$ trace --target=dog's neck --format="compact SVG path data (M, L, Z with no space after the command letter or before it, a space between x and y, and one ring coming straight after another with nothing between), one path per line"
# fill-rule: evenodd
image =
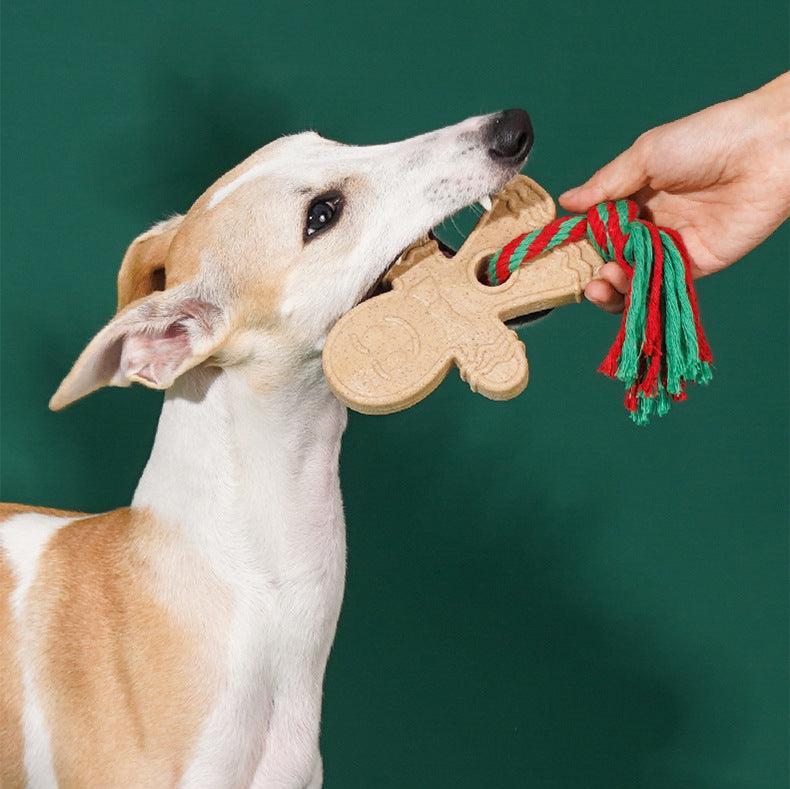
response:
M264 392L256 391L245 372L235 369L199 368L182 376L166 394L152 453L135 493L132 506L149 508L158 519L183 533L185 539L205 547L212 556L228 556L229 566L276 572L277 557L288 554L298 567L298 542L309 543L313 531L343 526L338 469L341 438L347 421L346 410L332 395L322 375L319 358L303 364L276 387ZM287 573L286 561L280 569Z

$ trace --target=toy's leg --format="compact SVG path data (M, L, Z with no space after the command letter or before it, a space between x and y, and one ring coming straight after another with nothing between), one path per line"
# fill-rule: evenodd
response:
M524 346L516 334L497 321L491 320L487 337L477 337L475 346L461 348L458 354L458 365L461 378L467 382L472 390L496 400L507 399L515 396L525 389L528 378L528 366Z

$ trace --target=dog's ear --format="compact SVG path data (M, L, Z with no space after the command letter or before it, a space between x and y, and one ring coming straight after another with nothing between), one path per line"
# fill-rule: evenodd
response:
M117 280L117 308L119 312L130 303L155 291L164 290L166 285L165 263L171 243L183 220L184 216L176 215L169 219L158 223L135 239L130 245L123 259Z
M74 401L105 385L126 386L136 382L155 389L166 389L182 373L205 360L218 348L225 336L227 324L220 308L199 297L191 283L156 292L134 302L119 313L95 336L82 353L49 402L51 410L60 410Z

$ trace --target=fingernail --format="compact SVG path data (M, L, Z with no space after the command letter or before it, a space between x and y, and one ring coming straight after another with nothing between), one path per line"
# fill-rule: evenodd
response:
M579 191L579 187L569 189L560 195L560 199L569 198L574 196Z

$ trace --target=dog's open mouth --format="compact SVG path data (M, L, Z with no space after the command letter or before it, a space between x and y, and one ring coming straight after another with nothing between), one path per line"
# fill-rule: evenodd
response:
M359 304L392 289L392 280L393 276L410 267L416 260L411 262L407 260L410 252L429 241L434 241L443 255L447 258L453 257L458 250L439 237L436 232L436 228L450 221L456 229L455 218L467 212L470 208L478 215L491 211L493 204L493 199L491 195L485 195L475 202L469 204L441 222L436 227L429 230L427 235L417 239L400 251L359 301Z
M473 229L481 217L492 211L494 206L494 193L482 197L447 217L421 238L417 239L406 247L392 260L369 290L364 294L359 303L392 289L392 279L422 258L418 250L430 242L435 242L440 252L447 258L452 258L458 250L437 235L436 229L445 226L449 222L461 238L459 245L465 240L466 233L461 230L456 220L461 220L461 224L466 225L469 232ZM460 219L466 214L466 221ZM467 220L473 219L471 226ZM412 251L417 253L413 258Z
M456 221L465 215L474 219L470 227L467 222L462 221L461 224L466 224L470 233L481 217L493 211L495 195L491 193L482 196L444 219L424 236L417 239L407 246L392 260L379 277L357 303L361 303L375 296L379 295L392 289L392 279L419 261L423 257L418 251L430 242L435 242L440 252L447 258L452 258L458 250L440 238L436 231L449 222L461 238L458 249L465 239L467 233L462 231ZM412 252L416 253L413 257Z
M437 235L436 230L432 228L428 233L408 246L395 257L359 301L361 303L369 299L391 290L393 279L421 260L424 255L420 250L425 249L427 243L434 242L444 257L450 259L456 254L457 250ZM504 321L510 328L515 329L536 321L546 316L553 310L547 309L524 316ZM480 208L487 212L492 209L491 197L479 201Z
M388 291L392 289L391 278L388 276L404 258L405 253L411 248L418 244L423 243L426 239L423 238L405 248L396 256L384 270L368 291L364 294L359 303L361 303L375 296ZM441 253L447 258L451 258L456 254L457 250L452 248L450 245L440 239L432 228L427 234L427 240L434 241L437 245Z

